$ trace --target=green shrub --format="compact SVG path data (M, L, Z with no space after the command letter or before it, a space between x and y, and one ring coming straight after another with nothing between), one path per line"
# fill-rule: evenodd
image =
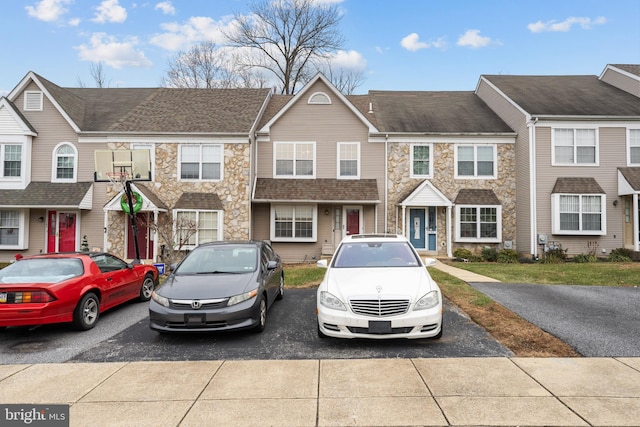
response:
M617 248L612 250L607 259L607 261L612 262L633 262L632 258L633 252L631 249L623 248Z
M504 249L500 251L499 251L497 255L497 262L502 263L519 263L519 259L517 251L509 249Z
M564 263L567 258L567 253L566 255L567 250L564 250L560 248L553 248L555 249L550 249L545 253L543 258L542 263L547 264L555 264Z
M471 251L465 248L456 248L453 253L454 257L461 259L465 259L470 260L474 257Z
M598 262L598 258L593 254L578 254L573 257L573 261L579 263L585 263Z
M496 249L492 247L484 247L481 252L481 256L484 261L489 262L495 262L497 261L498 253Z

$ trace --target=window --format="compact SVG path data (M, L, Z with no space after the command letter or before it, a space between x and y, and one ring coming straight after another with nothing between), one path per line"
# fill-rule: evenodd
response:
M0 167L1 176L6 178L19 177L21 176L22 162L22 145L16 144L7 144L1 145L0 143L0 156L2 159L2 163Z
M42 92L38 91L25 91L24 100L24 111L43 111L43 96Z
M311 142L302 143L284 142L275 142L275 177L315 177L314 163L315 153L315 143Z
M461 242L501 242L501 206L479 206L461 205L456 207L456 215L457 219L456 226L456 241Z
M175 223L176 243L179 248L181 244L183 249L188 249L204 243L222 240L221 225L222 214L218 211L177 210L175 214Z
M492 145L474 145L470 146L456 146L456 169L455 173L457 178L495 178L496 148Z
M598 161L597 154L597 141L595 129L554 129L553 135L554 157L553 163L559 165L577 165L581 164L592 165L596 165Z
M628 133L628 165L640 165L640 129L630 129Z
M553 194L553 207L554 211L553 234L573 234L596 235L605 235L605 214L603 210L605 196L593 194Z
M316 213L317 209L315 205L273 205L272 210L271 241L300 241L311 242L316 240Z
M75 181L76 177L76 163L77 155L76 150L71 144L63 143L58 146L54 151L54 175L52 181Z
M411 172L411 176L418 176L422 177L431 176L431 145L411 145L411 161L412 167Z
M223 151L221 145L205 144L189 144L180 146L180 179L185 180L222 180L222 163Z
M19 248L20 244L20 234L21 212L17 210L0 210L0 247L7 246Z
M359 143L338 143L338 178L358 178L360 174L359 171L359 166L360 148Z
M308 104L331 104L331 100L327 94L322 92L316 92L311 95L308 100Z

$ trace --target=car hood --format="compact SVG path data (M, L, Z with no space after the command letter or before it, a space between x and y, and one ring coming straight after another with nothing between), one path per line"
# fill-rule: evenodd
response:
M351 268L331 269L326 276L323 284L327 291L338 297L346 299L356 296L378 295L385 296L403 296L416 300L430 291L439 289L423 267L409 268L403 267L401 268L377 268L371 269Z
M197 275L171 275L167 279L156 291L162 296L173 299L191 299L224 298L240 294L256 288L258 285L256 273L242 273L238 274L218 273L217 274Z

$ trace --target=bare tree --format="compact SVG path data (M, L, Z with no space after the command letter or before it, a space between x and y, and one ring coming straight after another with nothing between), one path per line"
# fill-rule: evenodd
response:
M167 214L160 214L156 223L150 223L149 226L157 235L162 246L162 252L160 256L163 262L168 265L178 262L185 255L185 246L188 245L191 239L197 233L197 224L193 221L184 217L179 217L174 220Z
M355 91L364 81L364 72L360 70L352 70L340 67L334 67L328 59L323 66L319 66L318 70L324 74L340 92L346 95L352 95Z
M273 74L280 84L280 92L286 94L294 93L297 85L306 83L311 77L314 70L313 61L339 49L345 41L338 29L341 16L338 8L335 4L321 3L314 0L261 0L250 7L252 14L248 16L237 14L237 26L226 35L231 45L240 48L249 48L240 51L245 53L240 62L247 67L263 69Z
M90 68L90 74L94 81L95 87L102 88L109 87L109 83L104 72L103 66L102 62L92 62ZM87 86L85 84L78 76L77 81L79 87L84 88Z

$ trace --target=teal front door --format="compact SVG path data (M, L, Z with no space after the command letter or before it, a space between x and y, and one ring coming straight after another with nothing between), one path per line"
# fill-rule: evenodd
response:
M425 209L409 209L409 239L415 248L420 249L425 249L425 244L426 240L425 231L426 229L425 224Z

